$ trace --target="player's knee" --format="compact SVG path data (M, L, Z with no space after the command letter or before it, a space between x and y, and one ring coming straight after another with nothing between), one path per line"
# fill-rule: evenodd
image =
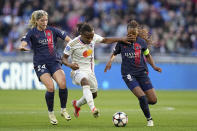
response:
M59 86L59 88L64 89L66 88L66 81L64 80L62 81L58 84Z
M48 87L47 90L49 92L54 92L54 87Z
M97 96L97 92L93 93L92 92L93 98L94 100Z
M153 105L157 103L157 98L151 100L150 99L149 104Z
M81 81L81 86L88 85L89 85L88 80L85 78L84 77Z

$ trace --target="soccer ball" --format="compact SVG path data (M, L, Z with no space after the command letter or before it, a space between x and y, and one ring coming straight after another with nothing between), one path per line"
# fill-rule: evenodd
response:
M117 112L113 115L112 120L113 124L117 127L122 127L126 126L126 125L128 122L128 115L127 117L126 113L122 112Z

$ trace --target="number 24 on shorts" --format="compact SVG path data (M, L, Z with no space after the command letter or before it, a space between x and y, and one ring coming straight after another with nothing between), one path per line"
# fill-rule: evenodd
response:
M41 71L41 69L46 69L46 68L45 64L41 65L38 65L38 71Z

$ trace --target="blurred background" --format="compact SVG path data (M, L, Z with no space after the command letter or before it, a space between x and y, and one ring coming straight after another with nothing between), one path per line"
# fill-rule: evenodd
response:
M113 37L121 37L126 35L127 20L131 19L135 19L143 26L149 30L153 38L154 44L151 48L151 53L157 65L163 68L163 72L160 74L152 70L149 65L151 79L156 89L167 90L190 90L197 89L196 83L197 73L197 0L70 0L0 0L0 89L44 89L43 85L40 84L33 70L32 57L32 52L20 52L16 50L22 36L25 35L28 29L28 22L33 11L40 9L47 11L49 15L49 25L57 27L68 32L70 37L74 38L76 34L76 23L87 21L94 27L96 33L102 36ZM115 44L109 45L102 44L97 46L95 50L96 65L95 70L100 89L127 89L120 75L120 56L116 58L116 61L111 70L107 73L103 73L106 61L108 60ZM63 66L65 72L67 77L67 86L71 88L75 88L70 78L70 71L67 67ZM63 47L63 41L59 40L58 43L58 52L62 55Z

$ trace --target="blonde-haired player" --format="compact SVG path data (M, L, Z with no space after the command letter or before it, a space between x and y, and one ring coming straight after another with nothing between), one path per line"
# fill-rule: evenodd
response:
M67 113L66 109L67 97L68 92L66 86L65 74L64 73L61 67L61 60L57 53L56 48L57 39L58 37L66 41L67 42L71 40L67 33L58 29L48 26L48 14L46 11L42 10L37 10L32 13L31 18L29 24L31 28L27 33L22 39L21 41L22 41L19 47L19 50L24 51L30 51L27 47L28 44L32 49L34 53L33 61L34 65L34 68L39 80L46 86L47 90L45 96L46 101L48 109L48 113L50 121L50 123L56 125L58 122L54 114L53 108L54 102L54 92L55 90L54 85L52 79L54 79L57 83L59 87L59 95L61 106L61 115L67 120L71 120L71 116Z

